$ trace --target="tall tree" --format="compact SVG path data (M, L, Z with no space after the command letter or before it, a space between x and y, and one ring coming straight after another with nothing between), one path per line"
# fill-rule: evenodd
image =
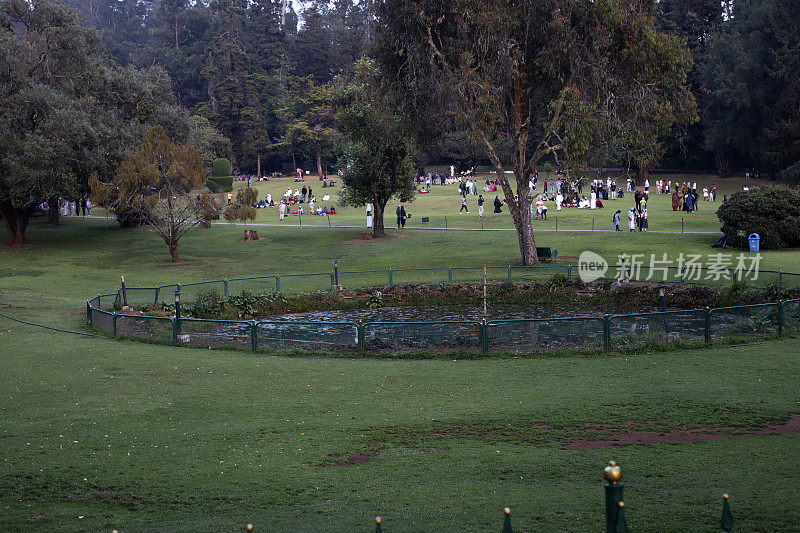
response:
M152 231L163 239L168 248L172 262L178 262L178 242L185 234L204 220L203 196L198 196L192 191L202 185L206 176L200 154L192 144L178 145L172 142L159 125L148 131L138 149L123 160L111 182L102 182L97 179L92 180L92 192L101 202L112 210L123 209L138 216Z
M44 0L31 4L22 0L1 0L0 5L0 165L0 212L8 230L10 244L24 244L27 225L36 207L46 200L53 206L57 206L59 197L75 198L85 188L90 174L96 172L103 176L110 176L135 136L141 135L147 126L162 121L177 135L185 135L185 114L170 104L169 80L162 69L136 70L131 68L121 69L111 62L94 33L82 26L76 13L59 2Z
M384 220L385 207L391 198L397 196L402 201L409 201L415 193L413 150L402 116L398 115L396 108L385 90L381 88L380 78L373 64L367 61L357 64L356 76L338 95L340 111L336 116L346 140L343 159L341 164L343 185L342 200L346 205L363 206L371 202L374 211L373 236L380 237L385 235Z
M797 74L800 47L796 35L791 29L800 17L795 2L783 0L737 0L732 6L732 17L726 21L720 34L710 41L704 79L711 90L709 111L710 122L705 141L708 148L714 151L722 175L730 173L731 165L737 162L748 167L765 165L771 176L800 159L800 85Z
M621 3L614 0L509 0L425 1L381 0L376 8L380 22L375 51L398 94L416 105L434 101L441 113L466 124L475 142L486 152L496 171L517 231L523 265L536 264L537 256L529 209L528 181L537 164L549 156L561 164L569 150L572 158L588 149L599 129L586 121L601 121L609 124L613 136L625 131L632 110L643 124L669 110L661 98L664 89L681 91L691 60L676 38L657 33L653 26L652 4L648 1ZM506 176L505 167L512 167L516 191ZM628 133L631 144L640 140ZM641 140L650 142L652 135L645 135Z
M284 108L279 110L286 131L275 147L294 157L300 155L302 159L311 158L315 161L318 175L323 175L323 155L332 156L338 140L339 133L334 124L334 109L331 102L333 95L330 87L315 85L315 81L311 76L303 78L294 78L289 84L289 89Z

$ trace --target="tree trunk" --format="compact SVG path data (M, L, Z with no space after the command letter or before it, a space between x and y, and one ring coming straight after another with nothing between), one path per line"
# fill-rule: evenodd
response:
M720 177L725 178L730 177L730 164L731 158L729 154L720 150L714 150L714 159L715 159Z
M373 237L385 237L384 220L384 213L385 207L388 202L389 201L381 202L374 198L373 205Z
M171 257L171 261L174 262L178 262L178 257L177 242L167 242L168 246Z
M60 214L58 202L58 198L50 198L48 201L48 223L56 226L60 225Z
M496 171L500 177L500 181L517 233L521 257L521 263L524 267L538 264L538 259L530 214L531 199L529 194L527 181L515 174L517 183L517 201L514 200L514 192L502 168L497 166Z
M649 179L650 171L650 167L637 167L636 174L636 185L643 185L645 181Z
M317 172L319 176L322 176L322 160L321 147L319 143L317 143L316 146L316 154L317 168Z
M32 208L21 210L14 209L10 202L4 202L0 207L0 214L2 217L9 235L9 239L8 244L12 246L19 246L25 244L25 239L26 229L33 211Z

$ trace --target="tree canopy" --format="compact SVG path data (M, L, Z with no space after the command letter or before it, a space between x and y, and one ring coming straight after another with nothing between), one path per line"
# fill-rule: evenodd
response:
M345 204L360 206L372 203L374 216L373 236L384 236L384 210L391 197L397 197L402 201L409 201L415 193L413 156L414 152L403 117L388 96L388 92L381 87L379 73L372 62L364 61L357 64L355 77L338 91L339 110L337 118L345 139L344 152L341 163L343 185L342 200Z
M695 101L683 83L692 61L678 39L655 31L651 2L620 3L612 0L520 0L455 2L384 0L378 3L378 38L376 54L397 94L415 106L427 107L427 102L436 101L440 114L464 124L476 144L486 153L496 172L517 229L522 261L526 266L537 261L529 210L528 180L538 164L548 156L560 164L568 158L575 160L602 139L617 139L630 153L644 152L639 161L650 163L655 157L652 146L681 114L692 115ZM517 187L514 191L504 169L512 168Z
M102 176L111 176L135 136L141 136L149 125L160 123L177 135L187 135L187 113L174 106L168 77L163 69L156 67L143 71L117 66L104 52L94 32L85 28L75 13L55 0L43 0L30 4L22 0L0 0L0 183L0 210L12 244L24 244L27 224L37 206L47 200L56 207L59 197L76 198L85 191L89 175L96 173Z

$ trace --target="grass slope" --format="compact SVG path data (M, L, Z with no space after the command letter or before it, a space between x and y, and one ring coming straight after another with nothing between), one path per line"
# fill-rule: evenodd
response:
M124 531L236 531L252 520L263 531L369 529L372 517L381 514L394 531L500 529L504 504L514 508L514 525L523 529L599 530L603 519L600 471L608 459L618 459L624 470L630 526L639 530L716 531L723 492L730 492L738 529L772 531L796 528L799 435L772 435L699 442L575 450L564 448L565 435L587 433L587 423L671 431L685 426L741 427L786 420L798 411L798 343L786 340L750 346L627 356L462 361L403 361L257 357L250 353L188 349L56 334L1 319L0 336L0 531L17 531L34 527L72 531L120 529ZM512 232L407 232L386 241L360 241L358 230L262 228L266 241L240 243L241 228L225 226L190 233L181 242L182 265L169 264L165 245L145 230L124 230L102 220L68 220L58 229L36 222L30 228L31 246L0 251L0 312L61 327L80 329L86 297L118 286L120 273L134 286L276 273L329 271L335 258L347 269L509 264L519 255ZM589 248L612 259L620 252L709 253L710 235L557 233L540 234L541 241L572 257ZM800 253L765 252L762 266L800 272Z

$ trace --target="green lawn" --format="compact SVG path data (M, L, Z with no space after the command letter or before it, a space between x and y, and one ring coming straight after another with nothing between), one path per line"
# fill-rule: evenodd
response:
M0 326L0 510L0 530L109 531L239 531L250 521L261 531L322 530L370 530L372 517L382 514L388 531L469 530L501 529L503 505L512 506L514 524L523 530L584 531L603 527L601 468L613 457L623 466L630 525L634 530L717 531L723 492L730 492L738 531L792 530L797 525L800 437L794 433L699 441L574 450L565 447L569 436L592 437L595 423L667 433L688 426L718 431L786 421L799 412L798 343L790 339L748 346L648 354L463 361L406 361L263 357L244 352L190 349L58 334L1 319ZM31 246L0 250L0 313L70 329L82 328L85 298L117 287L122 273L130 285L150 285L279 273L329 271L335 258L347 269L429 266L507 265L519 257L514 232L408 231L384 241L362 241L358 229L258 227L264 241L241 243L241 227L223 226L190 232L180 243L181 264L170 264L165 244L143 229L124 230L105 220L66 219L59 229L34 221L29 232ZM539 244L554 246L567 258L589 248L613 260L618 253L708 253L715 235L563 232L538 234ZM800 272L800 253L794 250L764 253L763 267ZM368 461L341 467L354 456Z
M501 214L494 214L492 204L495 196L503 197L502 192L482 193L487 201L483 221L478 217L477 196L467 196L470 214L459 214L461 198L456 185L432 186L429 194L417 194L413 202L406 204L407 210L412 216L406 224L413 227L510 229L514 226L506 206ZM671 211L671 195L651 194L648 204L649 226L651 231L695 231L718 232L720 225L715 213L724 195L736 192L745 184L767 183L767 180L747 180L736 178L722 180L710 175L690 176L701 188L716 183L718 187L717 202L700 201L700 210L691 214ZM299 184L286 178L254 183L262 200L269 192L277 201L287 189L301 189L303 185L312 187L319 205L335 206L338 214L330 217L309 216L308 204L304 204L304 214L302 220L296 215L280 221L277 207L259 209L256 224L270 224L314 226L363 226L366 221L364 208L343 207L339 203L340 179L335 188L322 188L320 182L313 178ZM634 205L633 194L629 192L624 199L605 201L605 208L596 210L565 208L558 212L554 201L548 202L548 220L534 222L537 229L562 231L568 229L591 230L594 222L594 229L613 230L612 215L618 209L623 211L623 227L627 210ZM394 200L386 206L386 227L391 228L396 225L395 207L399 204ZM239 181L234 184L235 190L246 186L245 182ZM493 176L482 175L476 179L481 183ZM321 200L326 193L332 198L328 201ZM657 175L651 181L654 190ZM422 223L423 216L429 218L429 222ZM97 209L96 214L104 214L103 210ZM544 180L540 178L540 189ZM678 177L670 176L673 181ZM225 195L220 195L223 202Z

